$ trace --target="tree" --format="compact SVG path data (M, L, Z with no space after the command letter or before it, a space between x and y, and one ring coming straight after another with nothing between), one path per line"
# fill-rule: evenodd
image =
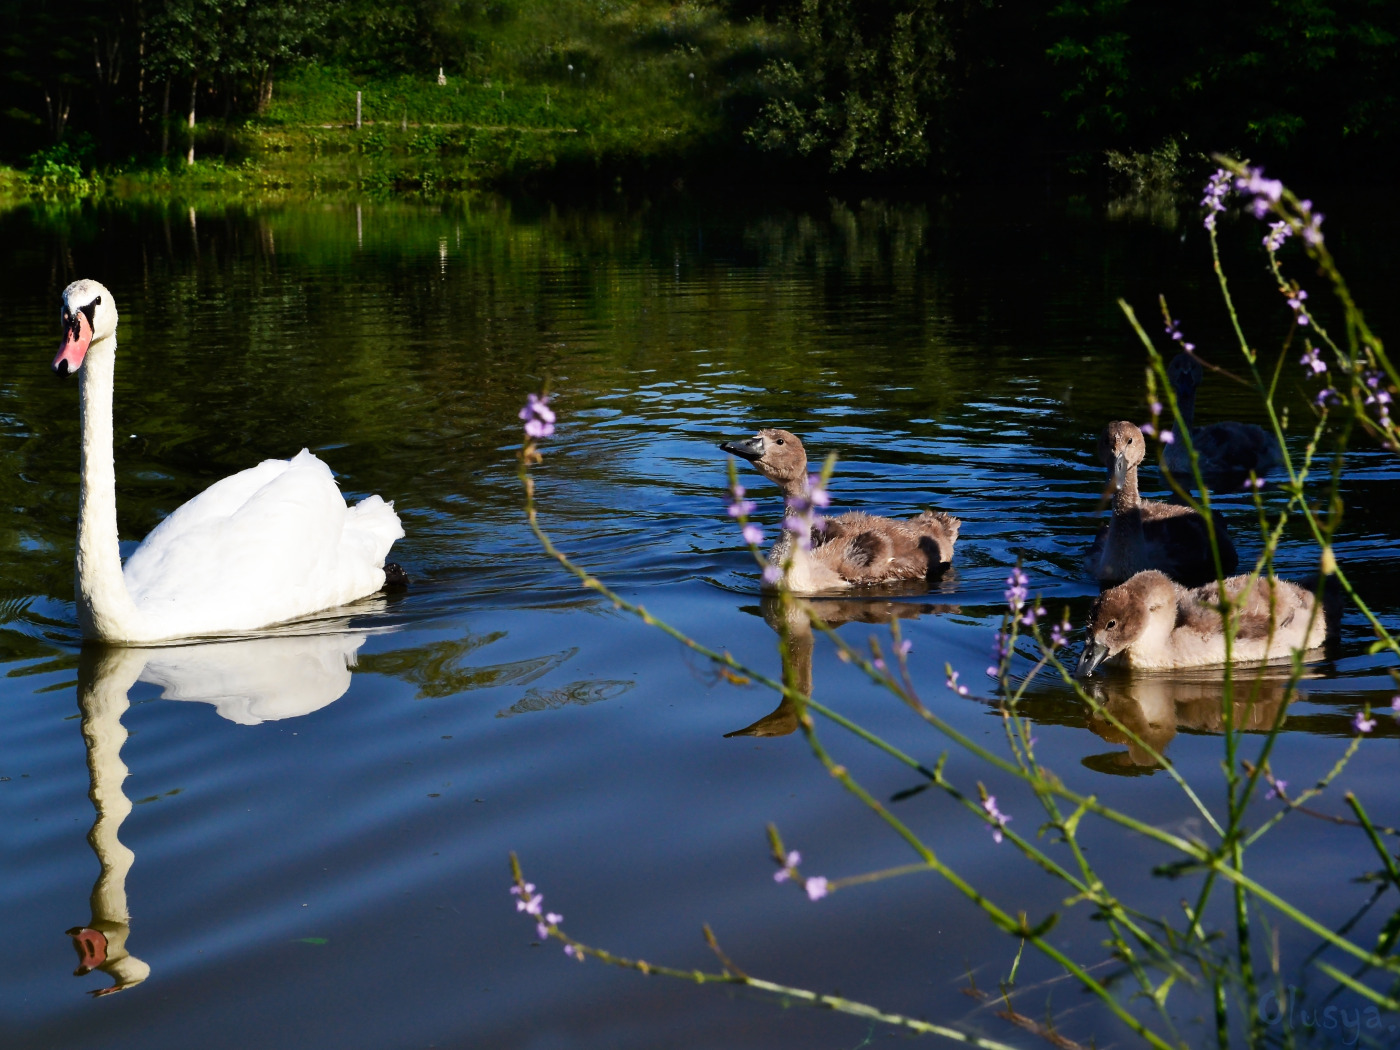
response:
M799 44L796 55L770 62L763 72L772 94L747 136L761 147L822 158L833 172L855 167L867 172L907 170L927 165L939 146L947 105L956 94L953 70L955 28L948 16L959 9L941 0L800 0L783 16Z
M189 100L187 122L187 164L193 164L195 156L196 108L200 79L218 66L224 54L223 19L230 5L223 0L164 0L162 7L151 21L152 67L161 71L168 81L183 75L189 79Z

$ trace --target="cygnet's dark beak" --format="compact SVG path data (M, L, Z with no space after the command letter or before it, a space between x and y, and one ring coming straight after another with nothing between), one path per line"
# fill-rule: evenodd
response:
M756 461L764 455L764 440L760 435L746 440L720 443L718 447L722 450L750 461Z
M1110 654L1108 646L1090 639L1086 643L1075 673L1077 677L1086 677L1091 676Z
M1114 457L1110 473L1115 492L1123 488L1129 467L1126 453L1119 453Z

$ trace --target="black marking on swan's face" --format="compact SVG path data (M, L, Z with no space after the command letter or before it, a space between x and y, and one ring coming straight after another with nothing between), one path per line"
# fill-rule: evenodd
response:
M95 315L97 308L102 302L102 298L99 294L89 303L79 306L75 310L71 310L66 302L62 308L61 317L62 328L65 336L76 339L80 329L78 314L86 317L90 329L96 331Z

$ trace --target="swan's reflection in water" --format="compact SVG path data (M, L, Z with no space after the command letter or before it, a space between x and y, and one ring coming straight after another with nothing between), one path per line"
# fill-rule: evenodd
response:
M128 735L121 719L129 706L129 690L140 680L160 685L165 699L211 703L223 718L246 725L299 716L323 708L347 692L357 652L368 632L344 631L311 635L277 635L163 648L124 648L86 644L79 656L78 698L95 818L88 840L102 867L90 897L90 923L67 931L79 956L78 977L99 969L115 982L91 993L100 997L141 984L150 975L150 966L128 950L130 920L125 883L135 856L118 838L119 828L133 808L121 785L129 772L119 755Z
M765 596L759 611L765 621L781 638L786 630L783 658L785 671L790 671L795 688L807 696L813 696L813 654L816 634L810 616L815 616L832 628L855 622L871 624L889 624L898 619L917 619L923 615L959 611L959 606L895 601L880 598L860 599L805 599L789 596L786 609L778 595ZM746 727L725 734L726 738L742 736L773 737L791 734L798 728L796 709L785 695L776 709Z
M245 725L302 716L331 704L348 690L357 653L366 638L364 631L302 636L274 636L143 651L150 655L138 679L162 687L162 699L211 703L222 718Z
M1082 764L1099 772L1130 775L1154 772L1161 768L1152 752L1161 755L1180 730L1217 733L1224 730L1223 685L1220 671L1145 675L1116 674L1092 681L1091 694L1104 711L1090 713L1087 728L1109 743L1126 745L1127 750L1085 757ZM1267 732L1278 716L1287 694L1287 670L1266 671L1258 677L1242 675L1234 685L1233 722L1237 730Z
M128 692L145 664L146 654L140 650L85 646L80 656L78 695L90 782L89 794L97 815L87 839L102 867L90 897L91 923L67 930L80 957L74 976L83 976L98 968L113 979L114 985L92 991L94 995L107 995L139 984L149 976L150 966L127 951L129 920L125 883L135 855L119 841L118 830L133 806L121 788L128 771L119 755L127 735L120 719L129 706Z

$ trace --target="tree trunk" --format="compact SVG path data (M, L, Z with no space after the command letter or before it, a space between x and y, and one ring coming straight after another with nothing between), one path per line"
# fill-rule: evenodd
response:
M230 77L226 76L223 79L224 92L222 156L227 160L231 140L230 125L233 94L232 82Z
M112 34L104 39L95 33L92 38L93 68L96 101L99 123L98 131L101 140L104 159L110 162L114 155L114 141L116 134L114 104L121 73L122 59L120 36L123 20L119 17L110 28Z
M191 83L188 114L188 141L187 164L193 165L195 157L196 100L199 77L196 75L191 78Z
M169 143L169 133L170 129L169 121L171 85L173 78L167 77L164 83L161 123L161 145L160 150L162 162L168 157Z
M260 115L265 113L271 102L273 90L273 71L269 65L260 71L256 90L255 111Z
M144 139L145 127L145 29L141 28L138 41L137 98L137 129L138 137Z
M45 87L44 96L51 138L53 146L60 144L63 138L71 105L69 92L61 87L51 90Z

